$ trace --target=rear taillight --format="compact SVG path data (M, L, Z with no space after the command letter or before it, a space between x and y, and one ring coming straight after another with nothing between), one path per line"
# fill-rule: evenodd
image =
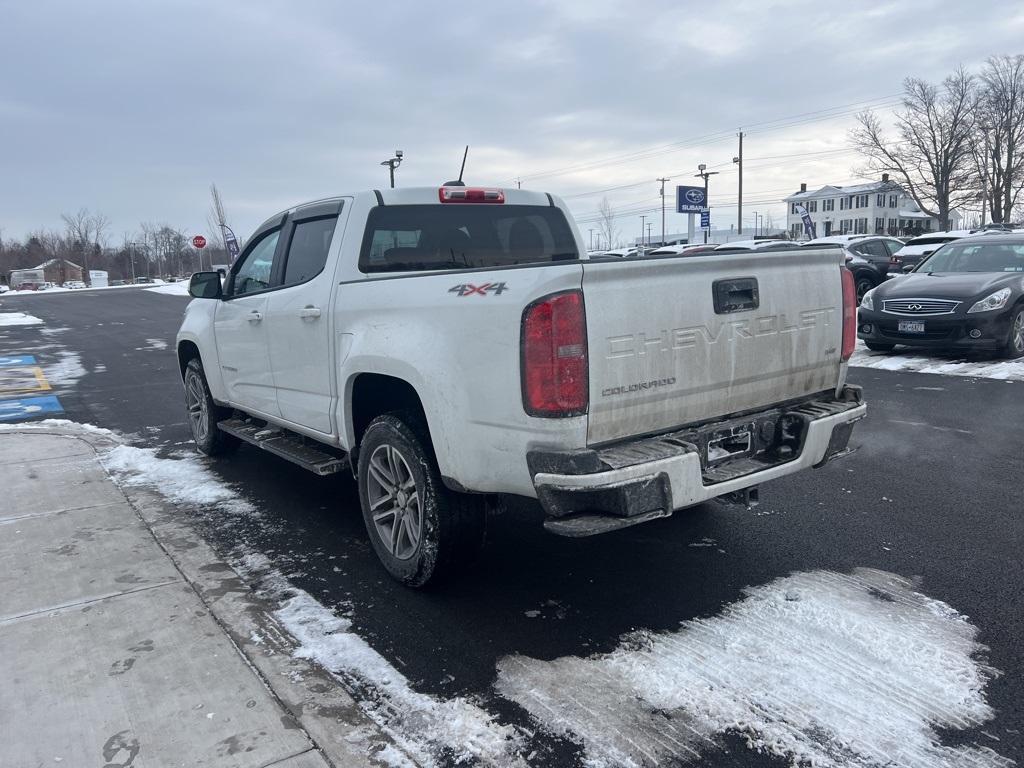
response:
M521 355L522 398L525 410L530 416L551 417L567 417L586 413L589 401L587 340L584 303L582 293L575 290L549 295L532 303L524 310L522 322Z
M494 189L459 187L440 187L439 192L439 199L441 203L480 203L501 204L505 202L504 190Z
M856 311L857 305L855 280L852 272L844 267L840 267L842 283L843 305L843 328L841 361L847 361L853 353L856 340Z

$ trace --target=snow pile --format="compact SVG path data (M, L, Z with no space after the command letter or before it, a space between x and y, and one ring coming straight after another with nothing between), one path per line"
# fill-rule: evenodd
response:
M152 288L145 289L150 292L183 296L188 296L188 282L181 281L173 283L169 283Z
M746 591L747 596L716 617L685 622L678 631L660 634L635 633L610 654L588 658L566 657L548 662L520 656L505 657L498 663L497 691L524 707L544 727L582 742L589 766L651 766L701 760L700 752L726 731L744 734L751 748L786 758L794 764L838 768L900 765L908 768L1003 767L1015 764L987 748L974 745L942 746L937 730L977 727L995 715L983 697L986 682L997 673L974 658L986 649L976 642L977 630L950 606L919 594L902 577L860 568L850 576L824 571L796 574Z
M37 429L59 429L65 431L69 434L88 433L120 442L121 437L116 432L87 423L79 423L64 419L45 419L26 423L4 424L0 426L0 430L15 430L19 431Z
M107 453L101 458L105 466L121 485L152 487L172 503L199 506L214 505L218 508L236 514L252 514L255 508L211 472L198 457L162 458L157 456L157 449L120 445Z
M486 765L510 766L523 764L519 755L520 741L514 727L498 724L492 715L463 697L446 700L416 692L407 679L365 641L353 632L349 619L337 616L307 593L294 587L279 573L265 570L269 562L261 555L249 555L238 568L243 574L259 577L263 591L274 599L283 600L282 607L273 615L297 642L296 657L313 660L336 676L350 689L358 693L357 699L363 711L421 766L446 765L452 757L456 764L479 762Z
M849 362L851 366L870 368L892 371L908 371L969 377L1024 381L1024 359L1000 361L968 361L961 359L945 359L939 356L926 357L911 353L901 354L869 352L862 342L859 342Z
M4 312L0 314L0 327L38 325L42 324L42 320L34 316L20 312Z

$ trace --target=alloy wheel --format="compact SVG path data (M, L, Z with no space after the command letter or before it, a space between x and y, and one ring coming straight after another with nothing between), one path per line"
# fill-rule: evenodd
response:
M423 513L420 493L407 461L400 451L392 445L386 443L377 447L370 456L368 464L367 493L371 516L379 538L391 555L400 560L407 560L415 554L419 546L423 523Z
M185 389L185 395L190 427L196 441L201 443L206 439L208 431L208 407L204 383L198 373L190 370L186 376Z
M1015 351L1018 353L1024 352L1024 311L1020 311L1015 317L1011 330L1011 342Z

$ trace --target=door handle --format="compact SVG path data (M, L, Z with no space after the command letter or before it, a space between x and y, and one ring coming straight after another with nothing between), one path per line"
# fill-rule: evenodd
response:
M258 310L253 310L249 313L248 320L251 323L261 322L263 316Z
M299 310L299 316L304 319L315 319L321 317L321 308L310 305L307 306Z

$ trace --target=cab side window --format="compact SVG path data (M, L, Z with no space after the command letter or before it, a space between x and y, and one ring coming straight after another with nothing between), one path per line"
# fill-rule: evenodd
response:
M231 296L239 296L271 288L273 262L280 234L280 229L268 233L249 251L234 274Z
M283 286L296 285L307 281L318 275L323 270L327 260L330 245L337 221L337 216L301 221L295 224L288 249L284 273Z

